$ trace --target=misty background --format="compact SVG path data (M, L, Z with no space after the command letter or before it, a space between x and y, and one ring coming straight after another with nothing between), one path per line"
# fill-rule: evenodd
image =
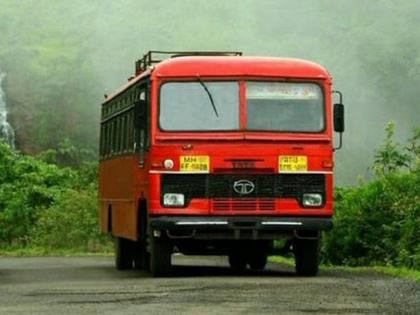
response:
M124 0L116 1L96 0L84 1L80 0L66 1L43 0L31 1L0 0L0 72L6 74L2 85L8 110L8 120L14 130L17 148L27 153L35 154L48 149L70 144L85 152L85 159L97 159L100 105L104 94L123 84L134 71L134 62L149 50L216 50L243 51L245 55L292 57L312 60L326 67L333 76L334 88L343 92L346 109L346 131L344 135L344 147L336 153L337 179L339 185L355 184L359 175L369 178L368 167L373 159L374 150L384 137L384 127L391 119L397 123L397 139L407 139L413 126L420 126L420 1L305 0L295 1L267 0Z

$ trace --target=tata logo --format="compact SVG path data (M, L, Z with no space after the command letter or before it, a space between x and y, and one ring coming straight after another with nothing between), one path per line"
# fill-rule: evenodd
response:
M234 182L233 187L234 191L239 194L242 195L246 195L251 193L254 191L255 187L254 183L248 180L242 179L244 180L239 180Z

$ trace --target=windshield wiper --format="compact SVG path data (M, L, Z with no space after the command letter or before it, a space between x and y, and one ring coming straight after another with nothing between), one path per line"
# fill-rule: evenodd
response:
M215 114L218 119L219 117L218 112L214 101L212 95L209 90L207 86L205 84L201 79L199 75L197 75L197 79L206 92L208 96L212 106Z

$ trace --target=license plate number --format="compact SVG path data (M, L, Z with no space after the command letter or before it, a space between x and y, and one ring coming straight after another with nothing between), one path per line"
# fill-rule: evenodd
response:
M209 172L209 156L203 155L195 155L193 156L180 156L180 171L197 172Z
M279 171L291 172L302 171L307 171L308 167L307 166L307 156L279 156Z

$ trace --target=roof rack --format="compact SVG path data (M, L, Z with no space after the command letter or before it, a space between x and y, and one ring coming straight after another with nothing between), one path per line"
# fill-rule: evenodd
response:
M171 58L186 56L242 56L242 52L220 51L150 51L135 63L135 74L137 75L147 70L147 68L162 61L166 59Z

